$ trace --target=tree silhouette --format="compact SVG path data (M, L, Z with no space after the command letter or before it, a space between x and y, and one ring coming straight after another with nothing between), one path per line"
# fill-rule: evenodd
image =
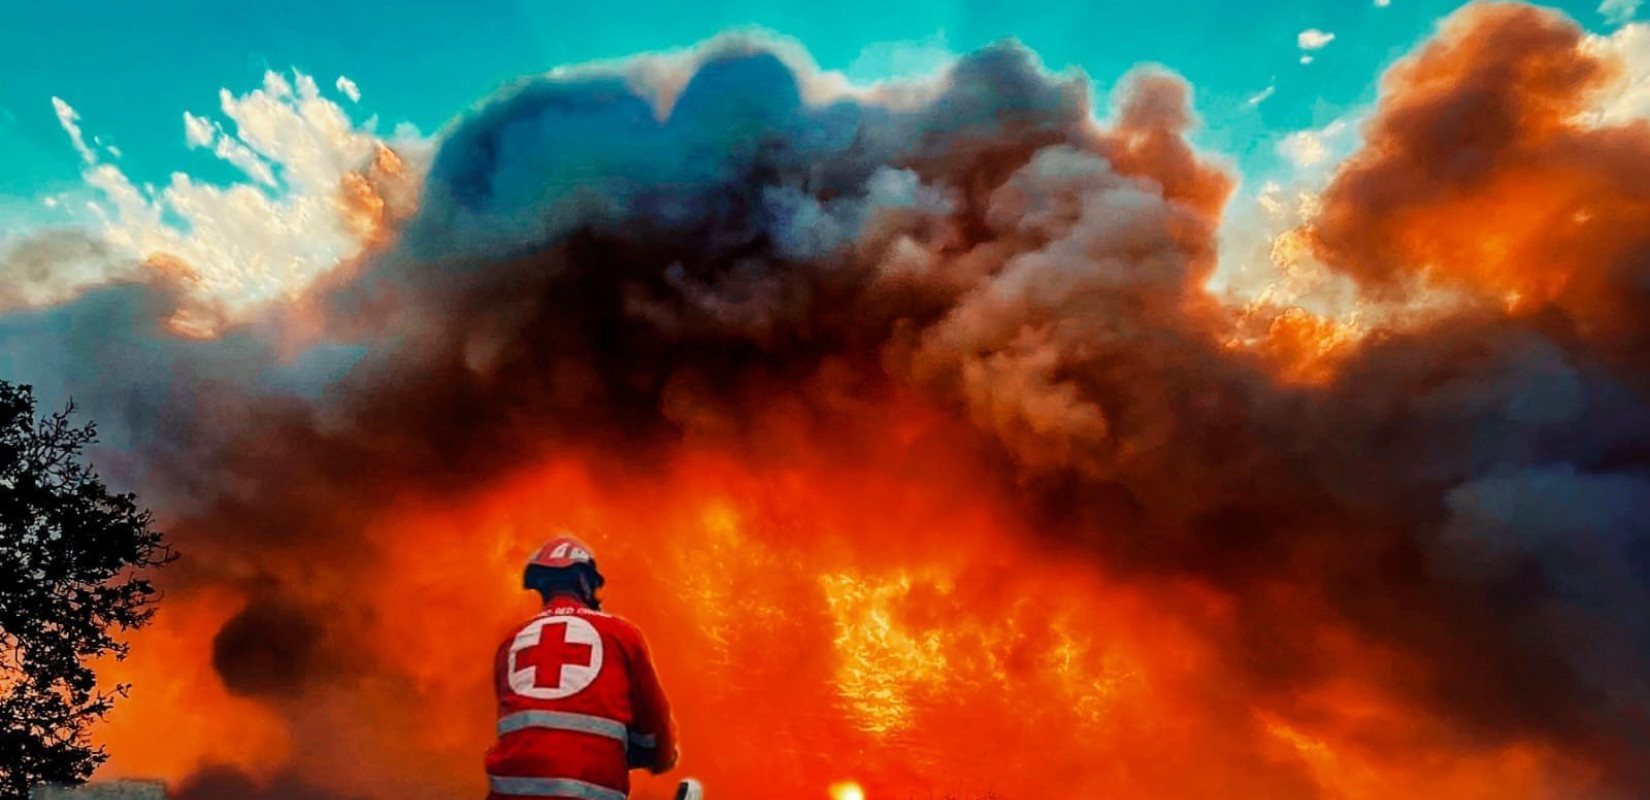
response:
M72 404L62 412L37 419L32 389L0 380L0 800L26 798L30 787L39 782L70 783L84 781L107 756L88 741L87 726L104 715L128 687L99 688L89 662L99 657L124 658L127 647L116 635L145 624L153 614L154 589L139 571L171 560L160 533L151 528L151 515L129 494L112 494L83 459L84 449L96 441L95 425L71 423Z

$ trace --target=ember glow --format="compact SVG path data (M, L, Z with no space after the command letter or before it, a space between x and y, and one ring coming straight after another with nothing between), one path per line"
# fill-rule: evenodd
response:
M164 777L182 798L445 798L481 792L480 755L493 734L489 654L533 606L518 586L521 562L553 530L573 529L593 543L608 578L608 605L647 631L684 735L682 770L725 798L1053 797L1524 800L1633 798L1650 788L1650 377L1641 354L1650 337L1650 122L1619 109L1637 92L1633 34L1601 41L1555 12L1500 2L1466 6L1387 74L1357 150L1289 203L1267 198L1259 229L1232 232L1240 176L1217 155L1195 149L1192 88L1162 70L1134 71L1099 109L1082 74L1052 73L1011 42L960 57L937 77L859 87L813 66L795 46L752 35L726 35L690 51L552 73L514 86L448 126L431 155L347 128L306 84L225 108L293 123L318 119L351 148L305 189L340 244L241 303L166 281L124 283L135 326L201 319L164 404L145 403L155 435L118 456L183 550L155 625L105 675L135 688L98 735L111 754L105 775ZM668 798L673 777L642 779L637 797ZM241 152L202 122L200 144ZM271 160L289 152L256 137L249 146Z
M830 794L832 800L864 800L864 794L862 789L856 784L852 782L844 782L831 785Z

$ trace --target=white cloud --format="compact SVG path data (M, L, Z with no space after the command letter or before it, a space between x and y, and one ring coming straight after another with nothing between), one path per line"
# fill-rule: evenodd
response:
M867 85L892 79L924 76L936 73L955 61L956 55L951 52L942 32L921 40L906 41L875 42L865 46L845 70L847 78L856 84Z
M100 160L83 138L78 113L55 97L58 119L86 163L85 182L102 196L91 208L104 222L102 238L113 252L130 256L179 279L186 292L186 304L172 320L176 331L211 336L224 322L240 320L277 301L292 298L337 265L360 254L369 235L346 202L346 177L382 160L385 144L368 125L358 127L338 104L321 97L314 79L297 73L292 80L269 71L261 88L238 96L225 89L219 93L223 123L203 115L184 113L184 138L191 147L205 148L243 173L249 181L225 186L203 184L178 171L163 188L134 184L118 167ZM87 286L118 277L81 275Z
M210 145L215 137L217 128L210 120L185 111L184 116L186 140L191 147L204 147Z
M1285 203L1282 198L1283 192L1283 186L1273 181L1266 181L1256 195L1255 200L1268 217L1275 218L1281 217L1285 210Z
M217 123L186 111L184 115L186 140L191 148L211 146L214 155L235 167L258 183L272 187L276 185L276 179L270 165L242 143L225 133Z
M1374 0L1374 5L1377 7L1384 8L1390 6L1392 0Z
M1321 165L1329 160L1341 136L1351 130L1351 126L1346 119L1338 119L1321 128L1304 130L1291 133L1278 143L1277 152L1298 168L1305 169Z
M55 96L51 99L57 119L69 136L73 145L84 161L89 164L95 162L96 156L86 144L83 133L79 125L79 115L69 104L60 98Z
M1626 23L1634 18L1642 5L1642 0L1603 0L1597 10L1609 23L1619 25Z
M1331 42L1336 38L1335 34L1312 28L1300 32L1297 37L1298 46L1303 50L1319 50Z
M1302 168L1313 166L1322 162L1327 158L1328 151L1321 137L1314 131L1300 131L1288 135L1278 145L1278 152L1296 166Z
M1259 105L1274 95L1276 91L1276 84L1270 84L1264 89L1248 98L1246 102L1251 107Z
M1305 65L1313 63L1314 59L1311 55L1302 55L1299 60L1299 63Z
M358 102L361 95L358 87L350 78L343 76L339 76L336 81L336 88L346 96L352 102Z
M1650 119L1650 23L1628 23L1607 36L1590 35L1584 45L1589 51L1618 62L1623 66L1616 81L1594 95L1597 104L1586 114L1587 121L1600 125L1618 125L1632 121Z

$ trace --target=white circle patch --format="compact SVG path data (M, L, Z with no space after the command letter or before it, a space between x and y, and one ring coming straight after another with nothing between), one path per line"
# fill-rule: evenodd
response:
M569 697L587 688L599 675L603 662L603 645L600 635L590 622L574 615L550 615L533 620L516 635L509 652L508 681L511 689L519 695L537 699L557 699Z

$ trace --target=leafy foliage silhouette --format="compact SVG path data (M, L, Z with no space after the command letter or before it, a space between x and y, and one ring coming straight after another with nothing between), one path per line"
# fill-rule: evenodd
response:
M84 459L85 448L97 441L95 424L74 424L72 403L61 412L38 418L31 387L0 381L0 800L25 799L33 784L83 782L107 755L89 741L88 726L105 715L128 689L126 685L100 688L91 665L98 658L124 658L128 646L117 637L150 621L158 595L143 571L169 562L174 556L134 495L111 493Z

